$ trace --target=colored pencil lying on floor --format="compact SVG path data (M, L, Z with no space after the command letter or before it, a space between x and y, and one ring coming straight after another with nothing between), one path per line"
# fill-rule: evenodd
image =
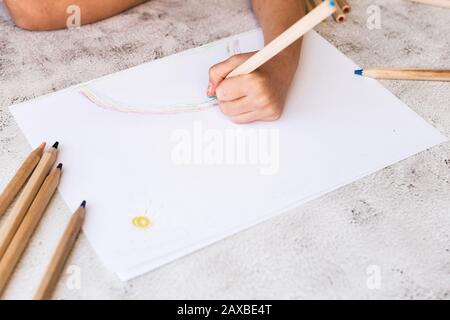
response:
M7 185L4 190L0 195L0 217L4 214L15 198L29 177L33 172L35 168L39 162L43 153L45 147L45 143L42 143L40 146L30 153L21 166L17 171L14 176Z
M50 299L52 295L63 270L68 257L75 243L76 239L80 232L83 224L86 212L85 209L86 203L84 200L77 210L72 216L70 221L60 241L49 265L45 274L33 299L36 300L46 300Z
M333 14L336 9L336 5L335 1L330 0L322 2L322 3L280 35L262 49L256 53L241 65L231 72L227 77L228 78L241 75L248 74L252 72L271 59L278 54L320 23L322 21Z
M44 181L56 160L58 144L57 141L42 157L33 173L25 186L11 212L3 227L0 231L0 262L13 237L20 225L26 213Z
M350 4L349 4L347 0L337 0L337 3L344 13L347 14L351 12L352 8Z
M339 23L343 22L346 20L346 16L344 12L342 7L341 7L340 3L344 3L342 1L340 2L336 0L336 10L332 15L335 21ZM322 4L322 0L306 0L307 3L308 1L313 8L318 6Z
M446 8L450 8L450 0L412 0L413 2L425 4L441 7Z
M10 243L0 262L0 297L7 285L7 284L29 241L44 213L48 205L56 190L60 180L61 174L62 164L59 164L56 168L52 170L45 180L24 218L21 224Z
M336 6L336 10L332 15L335 21L339 23L345 22L347 18L343 10L339 4L339 2L337 2Z
M355 70L356 75L378 79L399 80L413 80L436 81L450 81L450 70L443 70L421 69L414 69L392 68L382 68L378 69L365 69Z

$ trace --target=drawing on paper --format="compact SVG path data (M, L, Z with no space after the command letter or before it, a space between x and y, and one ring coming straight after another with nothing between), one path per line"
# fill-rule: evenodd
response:
M150 218L146 216L137 216L132 219L132 224L137 228L142 229L146 229L150 227L151 227L152 224Z
M161 105L132 106L122 102L116 101L113 99L86 87L79 90L79 92L93 103L99 107L109 110L126 113L153 114L172 114L204 110L212 107L216 105L216 98L208 98L203 101L193 102L189 102L175 106L171 104Z
M217 105L217 101L215 97L205 97L205 99L201 101L187 101L182 103L172 104L174 103L169 103L154 105L150 104L137 106L138 105L131 105L124 101L119 101L105 94L95 90L88 84L79 88L79 93L85 97L97 106L108 110L126 113L151 114L173 114L200 111L208 109ZM227 55L232 56L240 53L241 52L239 39L234 39L226 45Z

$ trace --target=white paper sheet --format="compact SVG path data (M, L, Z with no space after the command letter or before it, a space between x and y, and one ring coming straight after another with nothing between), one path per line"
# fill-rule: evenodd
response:
M353 71L357 66L316 33L310 32L305 37L300 67L284 114L280 121L239 126L231 123L217 108L171 115L125 113L98 107L79 93L79 86L11 107L15 119L33 146L42 141L61 141L60 160L65 164L60 191L70 208L75 210L83 199L88 200L88 215L84 230L93 247L107 267L115 271L122 280L130 279L258 223L442 142L446 139L409 108L374 80L354 76ZM263 45L260 31L253 31L181 54L159 60L82 85L97 90L122 103L145 106L149 102L167 105L204 99L207 85L207 72L211 64L223 60L227 55L225 48L238 38L242 51L256 50ZM230 134L239 132L258 136L258 151L272 157L258 156L253 162L233 163L233 148L223 147L224 155L213 160L228 159L229 163L207 164L208 146L213 149ZM174 155L183 137L192 137L193 164L177 164ZM145 229L136 228L131 222L135 216L148 216L153 225Z

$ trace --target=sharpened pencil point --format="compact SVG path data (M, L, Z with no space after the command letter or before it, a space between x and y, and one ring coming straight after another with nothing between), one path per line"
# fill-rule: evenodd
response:
M43 142L39 145L38 149L44 150L46 145L46 142Z
M363 70L361 69L357 69L359 70L355 70L354 73L355 75L359 75L362 76L363 74Z
M59 142L57 141L53 144L52 148L53 148L57 149L59 145Z
M39 157L40 155L41 157L44 152L46 144L45 142L44 142L40 144L37 149L36 149L39 155Z
M63 166L62 162L61 164L60 162L57 167L57 168L61 170Z
M86 201L83 201L80 206L81 207L85 208L86 206Z

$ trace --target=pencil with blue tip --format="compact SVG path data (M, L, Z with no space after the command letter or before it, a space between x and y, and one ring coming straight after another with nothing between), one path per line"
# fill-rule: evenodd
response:
M57 247L55 252L37 291L33 299L36 300L47 300L51 299L53 292L64 269L64 267L83 225L86 213L86 201L83 201L79 207L72 216Z
M446 70L430 69L419 69L397 68L380 68L376 69L360 69L354 71L355 75L377 79L396 80L407 80L430 81L450 81L450 69Z

